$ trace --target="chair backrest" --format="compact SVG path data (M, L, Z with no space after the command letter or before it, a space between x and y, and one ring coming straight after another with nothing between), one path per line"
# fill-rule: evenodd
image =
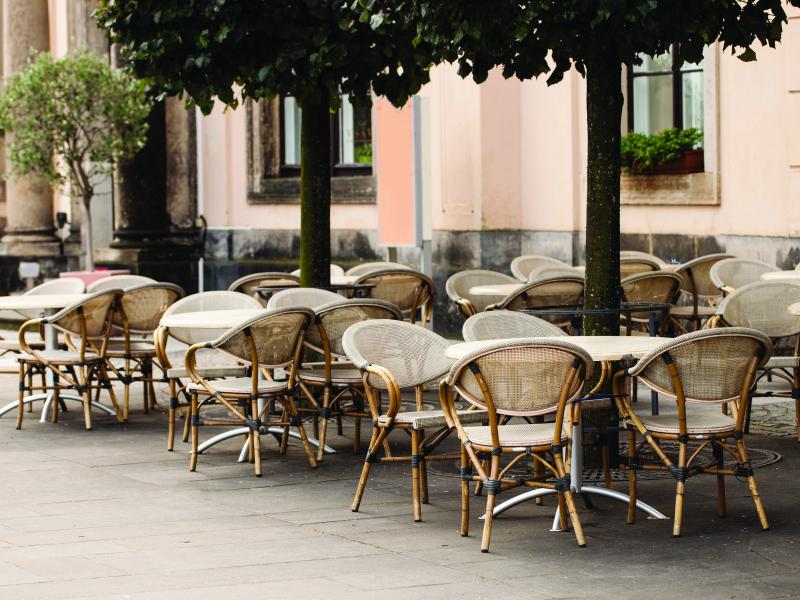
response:
M698 257L683 264L675 271L682 279L682 284L681 289L688 294L702 298L712 298L720 296L721 292L711 279L710 274L711 267L716 263L724 259L730 258L734 258L733 255L720 253Z
M347 270L345 274L349 276L359 276L378 271L389 270L406 269L411 270L411 267L400 263L392 262L367 262L356 265Z
M140 285L147 283L156 283L156 280L145 276L135 275L114 275L94 281L85 288L88 293L92 293L108 289L125 289L129 287Z
M488 305L497 301L491 296L471 295L470 290L474 286L498 284L519 284L518 280L508 275L494 271L477 269L458 272L449 277L444 285L447 296L460 307L464 306L463 300L468 301L476 312L482 312ZM463 308L462 312L467 313L467 309Z
M523 282L528 282L531 272L535 269L545 265L556 266L571 266L566 263L557 259L542 255L523 255L513 259L510 266L510 269L515 278Z
M93 293L78 302L66 307L50 317L45 318L46 322L64 333L85 340L96 340L106 337L110 326L110 313L124 292L119 289L109 289Z
M455 362L447 377L448 384L470 403L481 408L494 409L498 414L518 416L532 416L555 412L561 404L561 400L567 401L580 395L584 380L592 374L593 364L591 356L566 338L525 338L499 341L472 352ZM482 389L475 371L477 371L485 383L490 399Z
M800 317L789 313L788 308L791 304L800 302L800 281L786 280L771 280L754 282L741 287L721 301L717 308L717 314L721 316L725 324L735 327L744 327L754 329L772 338L780 338L800 334Z
M330 263L330 277L340 277L345 274L344 270L341 266ZM291 275L297 276L299 279L301 272L299 268L291 272Z
M652 254L646 252L640 251L628 250L620 251L620 259L629 258L646 258L650 260L655 262L663 267L663 265L668 264L664 260Z
M342 338L346 330L352 325L363 321L381 319L402 320L402 313L392 304L383 301L371 299L354 299L344 303L336 302L321 307L315 310L316 318L306 335L305 341L308 346L317 351L325 354L326 341L332 358L344 357L345 353L342 343Z
M627 257L623 258L620 258L620 275L621 279L637 274L651 272L660 270L661 266L658 262L644 257Z
M505 298L497 307L509 310L533 309L544 307L573 306L582 306L584 298L584 278L577 276L545 278L522 287ZM570 316L543 316L542 318L552 323L562 326L570 322Z
M636 274L622 279L621 286L624 300L628 302L658 303L671 304L676 298L681 288L681 278L677 274L663 271L655 271Z
M271 311L266 310L256 316L245 321L232 328L209 345L213 348L219 349L239 361L251 365L257 362L258 367L271 368L284 367L293 362L298 353L298 347L305 332L314 319L314 313L309 308L295 307Z
M360 369L370 365L376 365L384 368L390 372L400 388L410 388L441 379L451 367L453 360L446 357L445 352L450 343L442 337L427 329L406 322L383 319L366 321L350 326L344 334L342 343L345 353L350 361ZM370 373L367 377L367 383L373 388L386 389L383 380Z
M267 308L271 310L282 308L295 307L302 307L309 308L313 310L333 302L347 302L346 298L334 292L317 288L292 288L277 292L271 296L267 304Z
M174 284L161 282L157 283L139 285L126 289L120 301L122 308L122 313L115 311L113 321L115 325L122 327L127 323L129 331L135 333L152 333L158 326L160 320L169 307L185 296L184 289Z
M25 292L24 295L72 294L81 294L85 292L85 284L83 280L79 278L57 278L43 283ZM16 312L28 319L34 319L41 316L41 310L36 309L32 310L17 309Z
M709 329L694 332L669 340L640 359L628 372L660 394L675 398L679 397L669 371L670 360L675 365L683 391L684 399L690 401L720 403L738 399L743 393L751 361L757 355L759 366L765 363L772 351L772 345L769 338L756 330L736 327Z
M193 294L185 297L172 304L165 312L163 316L180 314L192 312L199 312L223 310L256 309L264 308L256 299L238 292L222 291L210 291ZM216 334L207 331L198 333L194 328L186 327L170 327L169 332L170 336L186 344L190 344L214 338Z
M432 279L423 273L406 269L393 269L369 273L359 278L355 283L360 284L371 284L375 286L370 289L369 297L389 302L397 306L412 323L417 321L417 311L421 309L422 315L421 320L424 325L429 318L435 291L435 285Z
M228 287L228 291L239 292L252 296L255 292L254 288L264 285L276 286L293 287L299 286L299 276L281 272L260 272L243 276L231 283Z
M534 316L514 311L504 310L494 310L473 315L463 325L462 334L465 341L480 341L497 339L563 336L567 335L563 330L549 322Z
M736 258L727 258L714 263L710 268L709 275L714 285L719 289L729 293L747 284L760 281L760 276L767 272L778 271L778 268L761 261Z
M538 280L564 276L569 277L585 277L583 272L575 267L552 265L546 265L534 269L529 276L529 282L534 282Z

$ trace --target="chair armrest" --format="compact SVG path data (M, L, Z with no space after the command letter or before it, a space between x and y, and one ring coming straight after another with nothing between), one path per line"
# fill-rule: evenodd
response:
M26 337L26 331L34 327L40 329L44 323L44 319L40 318L28 320L19 328L18 335L19 344L23 352L38 357L27 342Z

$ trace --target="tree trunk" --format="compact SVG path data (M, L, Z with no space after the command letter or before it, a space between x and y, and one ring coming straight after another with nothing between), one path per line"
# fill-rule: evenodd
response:
M620 184L621 164L620 153L621 119L623 100L621 89L621 63L615 59L599 56L587 66L587 103L588 149L586 239L586 278L585 309L606 309L620 307L620 279L619 262L620 240ZM584 330L587 335L619 335L619 315L586 316L584 320Z
M94 247L92 227L91 211L90 206L92 195L87 196L89 197L84 197L82 203L81 236L83 241L85 257L84 266L84 270L89 271L94 271L95 267L93 253Z
M331 176L330 135L330 111L327 96L324 92L321 99L304 100L302 107L301 132L301 210L300 253L301 285L305 287L324 287L330 285L330 180Z

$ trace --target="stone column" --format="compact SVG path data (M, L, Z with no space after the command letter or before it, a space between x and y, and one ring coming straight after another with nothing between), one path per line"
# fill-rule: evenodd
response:
M5 235L2 240L7 254L18 256L46 256L59 254L59 244L54 234L52 191L50 187L43 179L36 177L17 178L6 181L7 209L7 223ZM49 50L49 29L48 0L2 0L2 14L3 73L8 76L24 68L32 50L45 51ZM6 135L7 141L11 142L11 135ZM7 172L10 165L6 164Z
M167 211L173 228L179 231L193 230L197 216L197 199L196 126L195 109L186 109L183 98L168 97L165 104L166 142L166 187Z

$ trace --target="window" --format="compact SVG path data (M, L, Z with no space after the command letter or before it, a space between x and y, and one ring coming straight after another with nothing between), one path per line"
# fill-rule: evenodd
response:
M335 115L331 115L331 166L333 175L370 175L372 171L372 132L370 107L354 106L347 96L343 96L340 108ZM298 176L300 169L300 147L301 111L293 97L283 97L281 101L281 175Z
M703 128L703 63L695 64L684 63L680 68L676 62L677 52L677 45L673 45L671 51L658 56L642 56L642 65L628 66L628 130L650 134L657 133L668 128Z

